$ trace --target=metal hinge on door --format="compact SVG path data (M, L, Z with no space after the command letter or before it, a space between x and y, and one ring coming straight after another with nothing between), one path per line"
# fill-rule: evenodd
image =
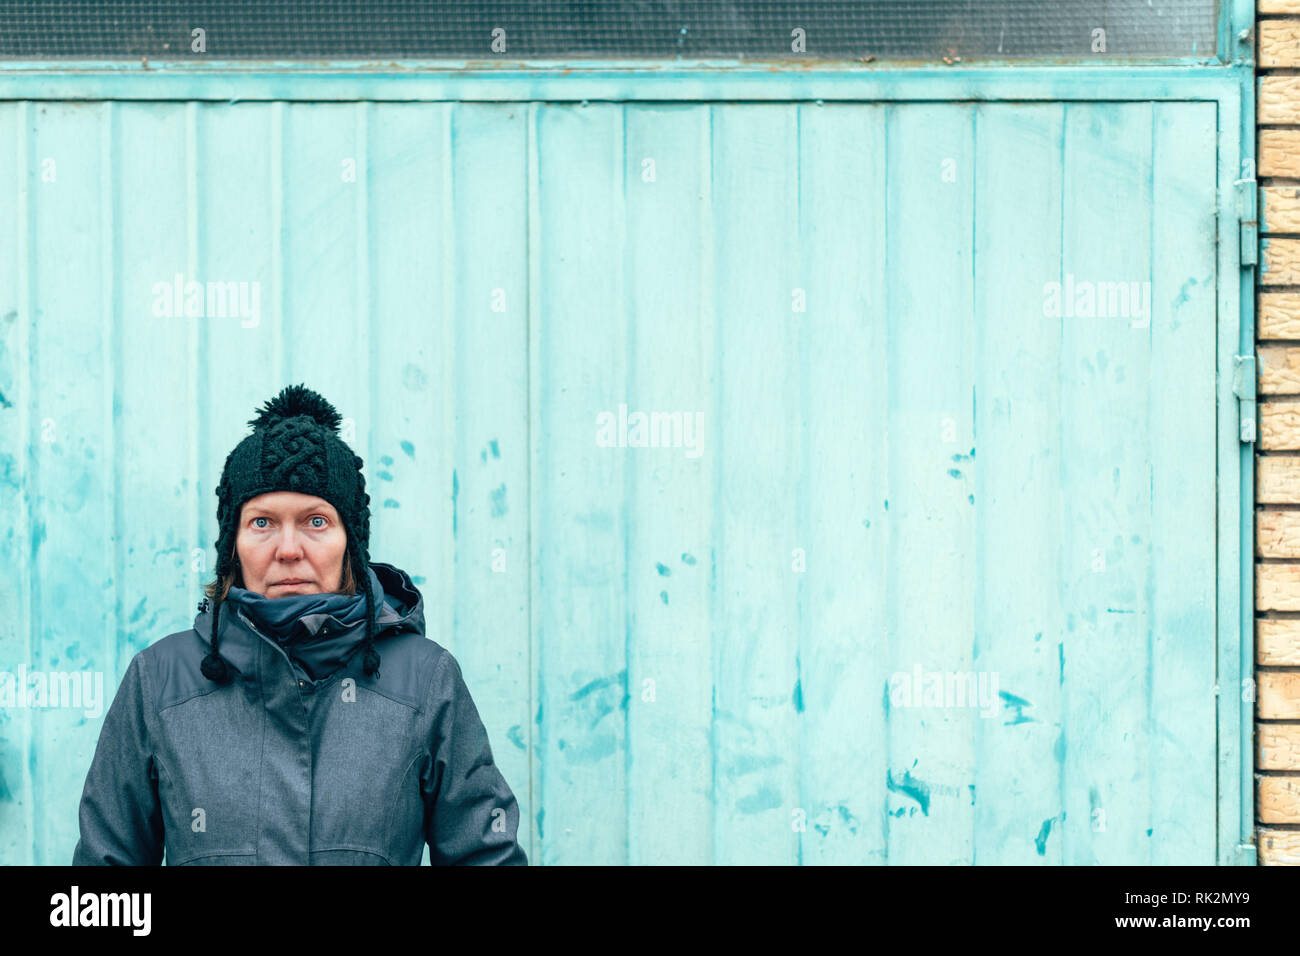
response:
M1258 193L1257 182L1254 178L1235 180L1237 195L1237 214L1239 222L1240 240L1240 263L1243 268L1255 266L1258 261Z
M1238 399L1239 423L1239 441L1248 443L1256 441L1256 361L1253 355L1234 355L1234 372L1233 391Z

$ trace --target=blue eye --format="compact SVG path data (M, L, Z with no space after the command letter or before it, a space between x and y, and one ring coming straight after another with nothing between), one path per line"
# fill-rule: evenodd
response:
M322 523L311 525L316 530L322 530L328 527L329 523L329 519L321 515L316 515L308 520L315 521L319 521ZM251 519L252 526L260 530L269 527L269 525L263 524L257 524L257 522L266 522L270 519L262 515Z

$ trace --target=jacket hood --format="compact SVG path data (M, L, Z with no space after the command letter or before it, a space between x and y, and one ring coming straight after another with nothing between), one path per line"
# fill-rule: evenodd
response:
M265 641L279 647L305 670L313 680L323 679L344 663L365 643L366 629L364 621L349 625L328 613L305 614L299 618L294 637L282 640L263 634L237 603L227 600L221 609L219 653L242 674L252 672L259 643ZM406 572L390 564L372 561L368 568L373 592L382 596L376 622L376 647L388 636L412 631L423 634L425 626L422 595ZM211 649L212 602L204 600L195 619L194 628L207 654Z

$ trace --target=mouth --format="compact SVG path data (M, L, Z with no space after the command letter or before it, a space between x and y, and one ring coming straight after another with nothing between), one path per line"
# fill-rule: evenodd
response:
M288 579L273 583L271 586L286 586L301 585L311 583L307 581L298 579Z

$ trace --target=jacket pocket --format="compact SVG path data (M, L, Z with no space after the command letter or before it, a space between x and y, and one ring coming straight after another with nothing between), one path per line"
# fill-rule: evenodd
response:
M249 853L217 853L183 859L173 863L170 859L166 861L166 865L180 866L189 865L255 865L255 854Z
M310 865L319 866L326 865L363 866L388 866L393 864L384 856L371 850L347 847L336 847L326 849L310 851Z
M228 857L256 857L259 802L260 721L236 696L213 692L161 710L159 717L166 743L157 758L160 766L159 795L165 827L166 855L169 866L205 860L219 864Z

